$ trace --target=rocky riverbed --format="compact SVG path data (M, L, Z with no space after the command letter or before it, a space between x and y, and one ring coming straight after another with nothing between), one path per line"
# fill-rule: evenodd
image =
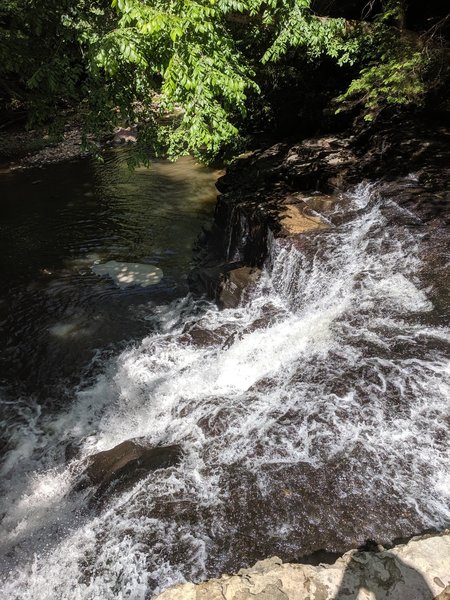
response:
M253 151L236 162L218 184L221 193L216 210L214 228L207 241L207 249L198 267L191 275L191 289L198 294L206 293L224 307L234 307L245 301L246 286L254 285L255 272L267 260L271 238L284 238L286 247L292 246L304 252L309 250L311 237L321 235L352 217L349 213L336 214L336 201L342 191L361 181L372 182L372 194L391 198L408 215L407 226L422 243L425 265L421 276L430 279L429 293L435 305L444 308L449 289L448 270L443 250L449 243L449 217L450 131L444 128L428 129L411 122L382 129L369 135L365 131L358 136L328 136L306 140L298 144L280 143ZM158 596L158 600L344 600L353 598L405 600L448 600L450 596L450 539L448 530L442 534L414 538L406 544L387 550L374 543L375 551L349 551L331 565L285 564L277 557L258 562L253 567L197 585L190 583L172 588ZM444 324L449 303L442 314Z

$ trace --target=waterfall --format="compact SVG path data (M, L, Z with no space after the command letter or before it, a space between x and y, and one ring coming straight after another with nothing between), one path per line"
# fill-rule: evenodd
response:
M373 186L360 186L337 200L329 229L290 240L269 238L270 253L260 281L247 305L221 311L211 304L198 317L198 307L189 297L162 308L153 317L159 324L159 332L142 340L105 364L102 374L75 389L71 409L54 416L31 409L11 431L15 446L3 459L2 537L4 550L1 572L2 598L14 599L79 600L146 599L176 582L205 579L275 553L290 561L316 549L342 550L371 539L386 540L449 524L450 516L450 460L448 444L448 330L433 324L433 305L421 277L421 235L407 226L412 218L391 199L380 197ZM112 494L101 508L88 508L90 490L70 492L85 457L137 436L145 436L152 445L181 444L184 454L180 465L154 472L124 492ZM215 345L195 345L186 334L191 324L215 335ZM81 454L67 463L62 459L66 444L75 440Z

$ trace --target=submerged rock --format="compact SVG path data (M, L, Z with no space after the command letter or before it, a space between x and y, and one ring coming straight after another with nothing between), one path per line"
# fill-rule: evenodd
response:
M215 329L209 329L200 319L200 321L185 327L182 333L178 338L178 342L191 344L197 347L206 348L204 347L222 346L225 341L230 337L231 329L226 326L222 326Z
M124 484L132 485L151 471L176 465L180 461L182 453L181 446L175 445L160 447L149 447L145 439L136 438L125 441L109 450L100 452L88 458L86 467L75 489L80 490L92 485L97 486L96 497L101 496L109 486L120 484L122 488Z
M100 264L96 264L91 267L93 272L98 275L104 276L108 276L113 280L115 284L122 288L132 285L138 285L142 287L158 284L161 280L163 276L162 270L155 266L143 263L132 263L113 261Z
M226 576L196 585L189 583L170 588L157 597L157 600L239 600L349 600L358 598L384 600L442 600L447 599L450 581L450 534L415 538L408 543L388 551L368 552L350 551L332 565L285 564L277 557L258 562L251 568L241 569L237 575Z

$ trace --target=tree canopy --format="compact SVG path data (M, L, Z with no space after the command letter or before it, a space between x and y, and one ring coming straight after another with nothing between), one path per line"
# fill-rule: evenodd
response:
M445 34L449 17L444 13L410 12L410 2L402 0L359 1L279 0L3 0L0 10L0 95L5 106L20 106L27 111L30 125L54 121L64 108L76 108L83 116L87 131L107 130L119 123L141 123L141 142L173 157L187 152L213 159L225 146L234 144L248 117L249 101L263 92L271 70L290 68L300 72L307 61L331 60L338 66L351 66L352 77L338 97L337 111L357 101L367 119L374 119L385 106L419 103L449 68Z

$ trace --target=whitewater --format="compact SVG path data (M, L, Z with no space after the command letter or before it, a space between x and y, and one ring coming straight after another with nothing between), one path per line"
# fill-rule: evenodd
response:
M215 305L187 297L148 313L158 332L137 342L103 364L101 371L73 389L70 408L46 415L38 404L24 403L20 420L10 426L11 447L1 462L1 597L10 600L147 600L173 583L201 580L236 569L275 554L291 562L320 549L339 552L373 539L384 542L433 528L443 528L450 523L449 372L449 330L434 319L430 282L425 278L420 228L409 226L414 217L377 192L374 185L362 185L336 199L327 230L304 235L302 241L269 237L269 254L260 279L249 300L235 309L218 310ZM100 506L90 503L94 489L72 490L88 456L135 437L144 437L150 446L181 445L183 454L179 465L153 472L128 489L109 494ZM211 343L199 344L188 333L194 328L208 334ZM67 446L76 447L73 457L65 459Z

